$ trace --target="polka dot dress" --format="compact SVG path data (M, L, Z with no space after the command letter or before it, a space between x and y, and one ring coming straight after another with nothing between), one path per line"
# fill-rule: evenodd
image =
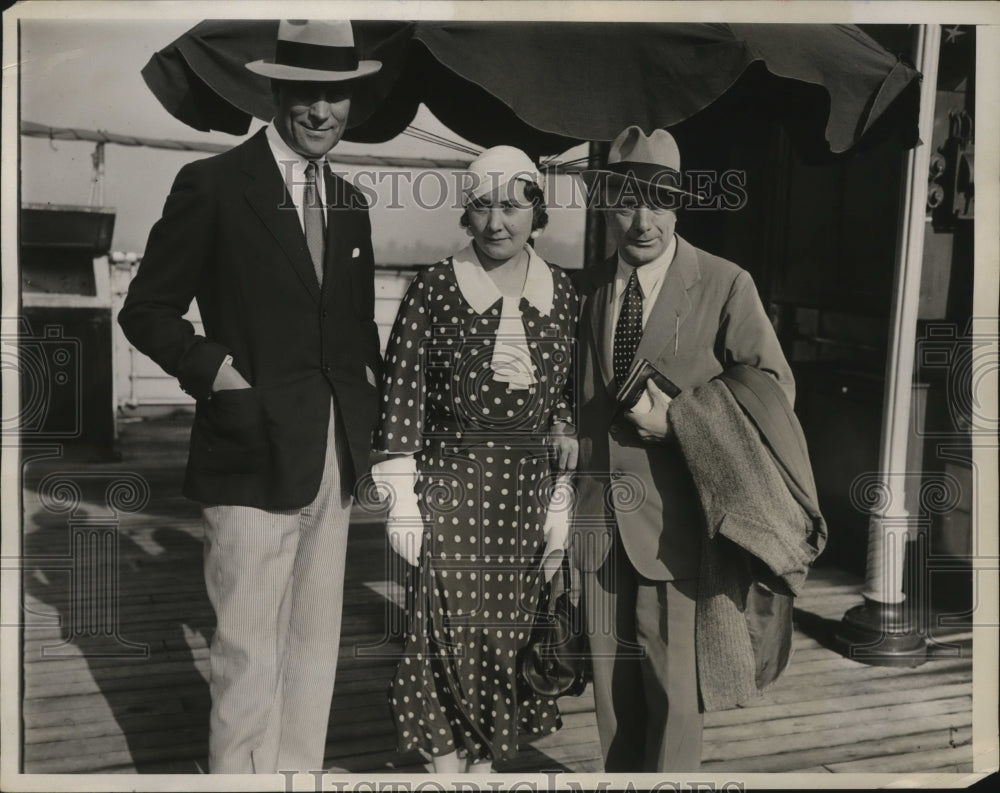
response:
M501 300L478 315L461 295L450 259L418 273L405 295L388 345L382 417L376 448L416 454L425 531L420 568L411 568L407 587L409 632L390 695L400 751L419 749L434 757L456 751L473 760L504 760L517 754L518 735L554 732L562 725L554 699L538 697L516 681L516 658L528 639L542 583L539 569L547 483L553 479L544 438L553 421L572 419L566 396L578 302L566 273L550 265L554 288L554 305L547 316L522 297L520 307L536 382L525 390L494 379L490 364L500 318Z

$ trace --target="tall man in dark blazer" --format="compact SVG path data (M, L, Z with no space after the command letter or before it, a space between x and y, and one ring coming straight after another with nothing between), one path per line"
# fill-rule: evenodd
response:
M212 709L210 719L209 766L213 774L321 770L339 644L345 556L351 496L356 479L366 473L378 405L379 342L374 317L374 266L367 206L356 189L331 173L325 159L351 122L351 100L358 81L381 68L377 61L359 61L349 22L280 22L275 57L246 67L273 80L274 122L231 151L184 166L178 174L118 319L129 341L173 376L197 402L183 493L204 505L206 588L218 621L210 652ZM206 330L201 337L183 316L195 298Z
M607 169L583 173L591 198L600 201L616 252L605 263L579 273L577 285L581 295L578 496L570 545L571 559L582 570L599 732L607 771L662 772L697 770L700 764L702 723L695 662L695 615L703 518L696 491L669 429L669 397L650 381L642 404L626 412L617 404L616 393L635 359L646 358L682 391L703 384L734 363L746 363L772 373L792 401L795 391L790 371L749 274L732 263L695 248L675 233L676 210L682 197L679 151L671 135L660 129L647 136L635 125L622 132L611 146Z

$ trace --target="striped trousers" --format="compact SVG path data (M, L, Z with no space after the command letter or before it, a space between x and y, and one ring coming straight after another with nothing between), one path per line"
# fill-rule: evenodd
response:
M227 505L204 507L205 537L204 565L207 591L218 625L210 647L211 705L209 740L209 769L211 773L267 773L321 770L339 647L343 597L344 571L351 499L342 489L341 462L346 459L346 445L335 404L331 410L324 474L315 501L302 509L277 511Z

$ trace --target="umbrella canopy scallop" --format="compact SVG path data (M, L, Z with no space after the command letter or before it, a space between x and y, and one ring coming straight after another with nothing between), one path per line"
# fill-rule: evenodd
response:
M899 135L905 146L915 144L920 75L853 25L615 23L354 22L361 57L382 60L383 70L358 85L346 140L378 142L392 139L409 125L422 102L451 130L483 147L503 143L520 146L534 156L559 152L579 141L610 141L625 126L635 123L647 131L679 125L719 101L751 104L782 120L799 144L836 154L853 148L876 124ZM245 70L244 63L273 55L277 20L204 21L155 54L142 71L147 85L170 113L193 128L245 134L252 118L270 119L272 94L267 80Z

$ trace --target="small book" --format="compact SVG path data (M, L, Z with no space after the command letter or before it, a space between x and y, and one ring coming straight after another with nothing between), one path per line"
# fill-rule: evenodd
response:
M680 393L680 388L657 369L646 358L639 358L633 364L625 381L617 393L617 400L624 410L630 410L636 407L645 395L646 382L650 379L664 392L673 399Z

